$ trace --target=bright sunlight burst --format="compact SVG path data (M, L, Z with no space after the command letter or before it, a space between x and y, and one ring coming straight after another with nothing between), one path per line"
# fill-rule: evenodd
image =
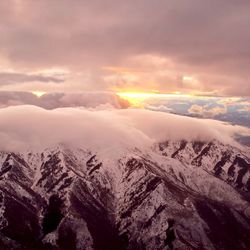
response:
M148 99L163 98L171 98L182 97L186 97L190 98L194 96L190 94L182 94L178 92L168 93L163 93L145 92L118 92L117 95L126 100L132 105L130 106L139 107L143 106L144 101Z
M44 95L45 94L47 93L43 91L32 91L32 93L38 97L40 97Z

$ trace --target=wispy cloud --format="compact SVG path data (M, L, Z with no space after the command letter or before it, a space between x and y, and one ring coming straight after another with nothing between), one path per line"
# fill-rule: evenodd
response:
M34 82L40 82L49 83L51 82L56 83L60 83L64 82L64 79L60 77L54 76L48 76L41 74L26 73L12 72L6 72L0 71L0 84L1 86L8 85L14 85L19 83Z

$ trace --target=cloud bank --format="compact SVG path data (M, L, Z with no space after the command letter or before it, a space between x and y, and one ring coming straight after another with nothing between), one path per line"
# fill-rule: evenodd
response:
M222 114L226 114L227 113L227 109L226 106L221 106L209 107L209 105L201 106L202 105L193 104L188 110L188 111L191 115L195 115L203 117L207 117L212 118L218 116Z
M250 135L250 130L239 126L234 126L211 120L205 120L146 110L138 110L132 109L116 110L118 109L93 111L82 108L63 108L52 110L47 110L33 106L17 106L0 109L0 150L6 150L43 149L47 147L51 147L60 143L76 147L82 147L108 155L108 157L115 156L122 154L128 150L135 148L145 150L157 142L161 142L169 139L174 140L184 139L189 140L204 140L209 141L215 139L219 140L225 143L233 143L232 137L236 134L246 134Z
M110 92L95 92L63 93L52 93L44 94L43 96L39 97L29 92L0 91L0 108L3 107L23 105L32 105L41 107L47 109L54 109L62 107L75 107L98 108L125 108L129 107L129 103L125 100L121 99L119 96L114 93Z

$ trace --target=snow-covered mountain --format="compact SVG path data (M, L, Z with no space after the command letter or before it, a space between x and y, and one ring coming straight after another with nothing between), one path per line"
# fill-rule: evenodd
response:
M137 149L126 151L118 158L105 158L102 154L81 148L66 147L62 145L44 150L25 151L17 153L11 152L0 152L0 249L152 249L230 249L250 249L250 157L249 150L230 145L226 145L218 141L182 141L166 141L144 151Z

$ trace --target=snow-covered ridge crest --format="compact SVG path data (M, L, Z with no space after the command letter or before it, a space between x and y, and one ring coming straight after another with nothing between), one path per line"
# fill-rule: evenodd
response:
M52 110L46 110L38 107L26 105L22 106L4 108L0 110L0 137L1 135L0 150L18 151L29 148L34 148L41 149L59 144L64 143L70 146L81 147L97 150L102 154L109 156L119 157L121 153L132 148L145 149L149 148L155 143L167 140L179 140L183 139L189 141L195 140L208 141L215 139L227 144L236 144L233 139L234 134L246 134L250 135L250 130L240 126L235 126L212 120L205 120L152 111L131 109L123 110L100 110L92 111L82 108L63 108Z

